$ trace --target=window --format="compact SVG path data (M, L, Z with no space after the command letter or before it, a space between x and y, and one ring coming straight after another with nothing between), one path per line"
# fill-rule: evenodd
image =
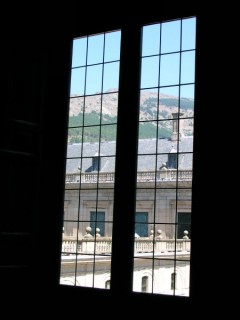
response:
M92 230L92 235L98 234L98 236L104 236L105 234L105 212L97 211L99 212L90 212L90 226Z
M142 35L141 64L139 119L139 131L137 161L137 185L136 204L139 204L140 199L146 199L152 202L152 214L147 222L152 232L148 240L135 239L135 248L133 278L139 277L136 270L148 268L152 275L152 287L150 292L155 293L171 294L164 285L165 280L168 276L168 270L180 268L185 278L185 282L189 282L190 272L190 241L182 228L190 229L190 224L183 224L183 214L178 212L181 203L184 202L189 212L184 218L190 222L191 211L192 175L194 100L195 74L195 30L196 18L180 19L142 26ZM135 225L137 229L139 225L139 216L135 215ZM189 295L188 289L184 294ZM135 284L138 279L134 279Z
M175 288L175 287L177 276L176 272L175 272L171 274L171 290L174 290Z
M107 280L105 283L105 287L106 289L110 289L110 280Z
M148 277L147 276L143 276L142 279L142 292L147 292L148 290Z
M148 213L146 212L136 212L135 215L135 221L136 219L135 228L135 232L138 236L143 237L147 237L149 235L148 226L147 221L148 223Z
M71 285L75 286L118 290L119 285L128 288L133 292L140 291L154 294L177 295L181 290L181 295L190 296L190 279L191 241L189 235L191 227L191 214L193 154L195 71L195 39L196 17L187 17L179 19L131 27L73 39L73 44L69 106L69 118L67 132L66 177L64 195L66 212L63 221L63 228L60 283L72 276ZM183 286L179 292L175 290L175 270L180 270ZM111 278L111 286L105 282L106 277ZM143 269L150 277L142 276ZM118 277L119 272L126 276Z
M102 288L102 263L99 264L99 260L104 261L104 269L109 277L111 273L111 246L113 215L115 162L116 150L116 137L118 106L118 92L119 70L120 47L121 31L115 31L73 39L70 94L69 101L69 116L67 132L66 181L64 194L65 200L68 204L68 214L64 216L64 233L62 241L61 278L62 283L69 273L67 262L71 256L73 282L75 286ZM101 210L107 207L107 214ZM109 289L109 283L105 288Z

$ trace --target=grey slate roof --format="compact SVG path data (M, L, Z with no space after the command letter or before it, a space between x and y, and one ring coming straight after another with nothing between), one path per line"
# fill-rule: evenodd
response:
M179 152L178 165L179 169L192 169L192 162L193 140L193 136L189 136L185 137L182 137L179 143L176 141L172 141L168 139L139 139L138 156L138 171L151 171L156 169L156 152L157 154L157 170L164 163L169 167L169 154L177 152L176 151L179 147ZM102 142L99 149L99 143L85 143L82 145L81 143L69 144L67 152L67 162L66 173L74 173L79 172L80 167L82 172L89 172L93 171L92 162L94 157L98 156L100 151L101 164L100 171L103 172L113 172L115 167L115 160L116 144L114 140L109 142ZM129 157L127 153L125 157Z

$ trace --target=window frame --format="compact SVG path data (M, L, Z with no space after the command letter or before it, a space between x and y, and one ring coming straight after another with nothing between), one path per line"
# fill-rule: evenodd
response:
M133 24L132 21L127 21L122 25L117 25L103 29L98 29L98 32L105 32L120 29L122 34L122 44L120 61L119 102L116 160L116 177L115 175L114 206L112 248L111 285L110 291L115 295L120 292L127 295L136 296L137 294L132 291L133 271L134 241L134 216L135 210L137 162L138 128L139 97L140 69L141 29L144 24L146 24L194 16L198 19L197 14L193 12L194 13L174 16L159 16L158 19L154 18L148 18L138 21ZM127 121L125 115L125 107L127 101L132 107ZM128 213L126 213L126 219L122 222L121 214L125 208L126 202L128 205ZM134 132L128 140L126 146L125 131L129 131ZM83 34L77 32L77 36L84 36L96 33L96 30L89 33L84 32ZM169 299L169 297L160 295L151 294L150 296L155 296L162 299ZM79 292L83 291L96 290L82 287L78 287ZM123 190L126 197L123 205L121 194ZM124 158L125 154L132 154L126 162ZM129 180L127 191L125 187L126 176ZM123 271L124 277L119 277L119 270ZM172 296L171 299L178 300L179 296ZM121 237L127 233L129 237ZM195 95L195 102L198 96ZM135 59L137 55L140 59Z

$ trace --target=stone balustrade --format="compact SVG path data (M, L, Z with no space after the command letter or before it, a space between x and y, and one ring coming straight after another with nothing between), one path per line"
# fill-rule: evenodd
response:
M166 169L166 170L137 172L137 181L140 182L156 181L154 180L161 181L165 180L170 181L174 181L178 180L185 181L192 180L192 170L184 170ZM114 183L114 173L112 172L105 173L101 172L97 173L77 173L70 173L66 174L66 178L65 179L66 183L79 183L81 178L81 183Z
M112 237L95 237L79 239L76 239L76 237L68 237L64 236L62 243L62 254L73 254L77 253L86 254L111 254L112 244ZM181 239L166 239L146 237L142 238L140 237L135 239L135 253L148 253L152 252L156 253L177 252L183 251L186 252L190 252L191 241L186 235Z

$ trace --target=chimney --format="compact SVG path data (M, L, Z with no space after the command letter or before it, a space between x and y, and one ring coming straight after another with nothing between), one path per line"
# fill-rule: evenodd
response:
M92 158L92 171L101 171L101 155L97 152Z
M176 113L172 113L172 117L173 119L172 124L173 122L172 128L172 132L173 130L171 138L172 141L177 141L178 139L180 140L182 136L182 133L180 132L179 125L179 119L181 115L182 117L183 113L179 112L174 112Z

